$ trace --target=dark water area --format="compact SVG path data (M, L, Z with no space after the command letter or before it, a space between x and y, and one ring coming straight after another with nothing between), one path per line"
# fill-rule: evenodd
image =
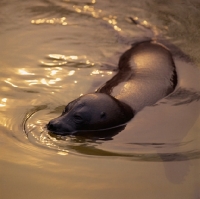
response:
M0 134L0 198L94 198L133 198L158 199L162 198L171 199L200 199L200 193L200 74L199 70L200 64L200 39L199 35L200 25L200 2L196 0L159 1L155 0L150 1L94 0L75 1L71 0L48 0L24 1L16 0L10 1L0 0L0 40L1 44L0 53ZM141 111L127 124L125 129L111 139L85 139L80 137L66 136L56 137L49 135L44 127L49 120L59 115L67 103L86 93L93 92L114 75L120 55L133 43L152 36L151 31L140 28L132 23L130 17L137 19L143 24L152 28L158 37L180 49L185 56L174 56L179 80L178 85L174 93L159 101L153 106L146 107Z

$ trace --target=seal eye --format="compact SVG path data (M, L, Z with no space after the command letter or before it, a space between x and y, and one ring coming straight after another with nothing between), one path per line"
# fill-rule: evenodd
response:
M75 114L74 117L74 118L75 123L83 123L84 122L83 118L79 115Z

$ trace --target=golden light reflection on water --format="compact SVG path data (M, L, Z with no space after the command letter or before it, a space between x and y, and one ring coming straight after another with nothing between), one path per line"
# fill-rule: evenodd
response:
M61 71L64 69L60 67L55 67L53 68L46 68L43 70L52 71L58 71L56 72Z
M3 82L5 82L13 87L18 87L18 86L10 82L11 80L9 77L8 79Z
M121 31L121 27L120 29L117 25L117 17L115 16L110 15L107 17L103 17L103 20L108 22L109 24L113 26L114 30L119 31Z
M60 78L58 78L47 81L45 78L40 79L42 80L26 80L26 83L27 81L29 86L39 84L43 84L49 86L53 84L56 84L57 82L63 80Z
M80 56L72 55L68 56L57 54L49 54L48 56L48 60L49 59L53 60L50 62L44 61L40 61L41 64L45 66L53 67L60 66L64 66L68 64L72 65L74 62L74 64L77 68L79 67L89 67L94 66L94 63L90 61L87 57L87 56L84 55ZM77 66L78 63L78 67Z
M78 58L78 56L74 55L68 56L57 54L50 54L47 56L54 59L63 60L70 60L68 59L77 60Z
M30 73L28 72L23 68L18 70L19 74L24 75L35 75L35 73Z
M62 66L66 64L68 63L66 62L61 62L53 61L53 63L51 62L52 63L48 62L45 62L41 61L42 66L43 65L50 66L58 66L56 65Z
M86 5L82 6L78 6L74 5L73 8L76 11L74 12L81 13L86 13L91 15L95 18L101 18L101 16L103 11L99 9L95 9L95 7L93 6ZM104 17L102 19L107 22L111 25L112 25L114 30L119 31L121 31L121 28L118 27L117 22L117 16L116 16L108 15L110 16ZM92 3L94 3L97 1L92 1Z
M58 70L51 70L50 73L51 76L53 76L57 74Z
M78 8L78 7L74 5L73 7L75 10L75 11L79 13L83 11L82 10Z
M29 86L41 84L48 86L55 85L57 82L62 81L62 74L60 77L60 72L62 72L63 68L59 67L55 67L51 68L52 67L48 68L44 68L45 72L46 70L48 74L47 73L46 78L36 79L32 79L30 78L26 80L24 80ZM25 68L21 68L17 70L17 73L21 75L30 75L32 76L37 74L35 73L31 73L24 69ZM11 78L9 78L4 81L4 82L12 86L13 87L18 87L18 86L11 82ZM66 73L67 76L71 76L75 74L75 70L71 70ZM75 60L79 58L76 56L70 56L69 55L70 59L74 59ZM64 56L58 55L55 56L58 58L62 57ZM1 103L0 102L0 107L2 107L5 105ZM75 79L74 83L76 84L77 82ZM61 87L63 86L59 86L57 87ZM52 78L53 76L53 80Z
M157 36L158 32L158 31L156 27L151 25L148 21L144 20L142 21L138 20L140 19L136 16L132 18L139 24L142 24L138 26L142 26L141 25L145 26L145 28L151 28L153 30L154 34L156 34Z
M71 76L75 74L75 70L71 70L70 72L69 70L68 76Z
M40 80L41 83L45 85L49 86L53 84L55 84L59 81L61 81L61 78L55 78L57 79L47 81L47 80L43 78L43 79ZM60 85L60 87L61 87L61 86Z
M31 20L31 23L34 24L38 25L41 24L54 24L67 25L68 24L66 20L66 17L61 17L63 18L53 18L49 19L47 18L39 19Z
M95 70L93 71L92 72L90 75L98 75L102 74L103 76L103 74L112 75L114 73L112 71L108 71L104 72L106 71Z
M3 98L2 101L2 102L6 102L7 100L7 98Z
M46 78L45 80L44 78L40 80L41 83L45 85L49 86L49 84L46 80Z
M29 83L29 85L31 85L38 84L38 80L27 80L25 81Z
M85 6L80 6L74 5L73 8L75 11L75 12L80 13L87 13L91 15L95 18L99 18L101 13L102 13L102 10L98 9L95 9L94 6L84 5Z
M68 155L69 153L70 152L66 150L64 151L58 151L57 154L59 155L63 155L61 156L65 155Z
M2 98L1 100L0 107L5 107L6 106L7 98Z

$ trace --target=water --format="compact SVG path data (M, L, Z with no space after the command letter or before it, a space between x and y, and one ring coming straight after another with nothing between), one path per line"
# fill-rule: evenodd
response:
M199 54L200 4L197 0L179 1L125 1L98 1L93 0L75 1L66 0L60 1L44 0L30 1L10 1L1 0L0 5L1 9L0 20L1 27L0 34L1 47L0 52L1 84L0 91L0 142L1 146L0 159L0 198L121 198L133 198L200 199L200 135L200 106L199 65L200 61ZM179 82L179 87L175 93L160 101L154 106L145 108L128 124L124 130L110 140L95 140L72 137L62 137L58 138L48 135L44 126L52 118L58 116L67 103L85 93L92 92L113 76L120 54L129 47L131 43L139 38L147 36L147 32L133 25L128 17L138 17L141 22L146 22L156 29L169 43L173 43L195 62L190 64L183 59L176 59Z

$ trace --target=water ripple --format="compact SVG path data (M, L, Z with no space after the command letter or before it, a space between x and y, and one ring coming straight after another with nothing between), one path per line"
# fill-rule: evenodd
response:
M50 60L49 62L47 61L41 61L41 66L50 67L54 67L58 66L61 67L65 66L79 68L89 68L94 66L95 64L95 63L91 61L86 57L88 56L80 56L72 55L68 56L57 54L49 54L46 59L46 60Z
M29 141L33 144L39 147L46 148L50 150L57 151L58 154L63 155L71 154L89 156L108 156L106 157L115 156L127 158L130 158L135 161L151 161L155 162L164 161L183 161L191 159L200 159L200 150L196 149L193 149L194 145L194 140L183 142L172 143L168 142L164 143L133 143L120 143L117 147L115 143L111 144L109 149L102 145L108 141L101 139L92 139L80 137L70 136L56 136L50 133L46 130L45 126L52 117L56 117L63 107L60 107L53 111L48 108L44 106L41 106L29 112L26 116L23 123L23 127L24 131L27 136ZM127 152L122 150L129 145L129 149ZM120 148L122 149L120 152Z

